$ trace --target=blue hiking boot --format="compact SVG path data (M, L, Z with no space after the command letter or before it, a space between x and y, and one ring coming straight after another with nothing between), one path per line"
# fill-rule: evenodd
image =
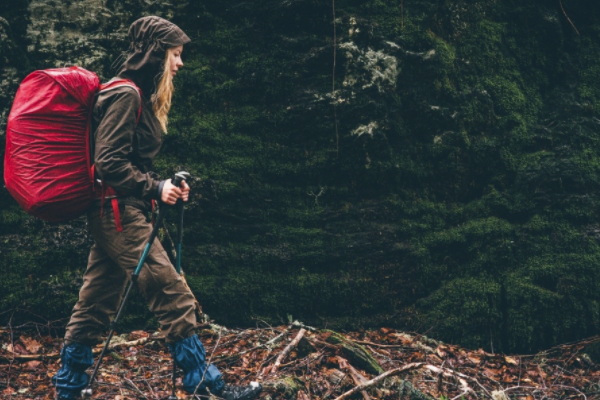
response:
M61 356L62 366L52 378L52 382L55 387L58 400L72 400L79 397L82 389L86 387L89 378L85 371L88 368L93 365L93 356L91 347L77 343L72 343L64 345L61 351Z
M262 388L260 384L254 382L250 385L244 386L225 385L222 379L222 375L219 371L213 364L207 365L205 350L197 335L194 335L185 339L169 344L170 351L177 366L184 370L183 388L186 392L203 395L207 394L207 388L213 394L228 400L252 400L261 392Z

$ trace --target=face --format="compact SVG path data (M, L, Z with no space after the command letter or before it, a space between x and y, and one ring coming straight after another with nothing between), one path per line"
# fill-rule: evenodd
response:
M172 76L175 76L179 68L180 68L184 65L182 61L181 56L183 49L183 45L178 46L170 48L168 52L169 56L169 66Z

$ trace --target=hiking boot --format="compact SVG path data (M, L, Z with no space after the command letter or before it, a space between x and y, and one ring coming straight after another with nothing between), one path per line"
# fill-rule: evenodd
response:
M74 342L63 346L61 352L61 359L62 363L61 367L51 379L56 391L56 399L63 400L71 400L80 397L81 390L85 388L89 378L85 371L89 367L93 365L93 360L92 347Z
M192 335L191 337L175 342L168 344L173 358L178 366L184 371L183 382L183 389L188 393L202 393L204 389L209 388L212 393L218 392L223 390L224 384L221 374L213 364L207 364L205 350L197 335Z
M251 384L246 386L238 386L225 384L224 388L218 393L216 395L227 400L251 400L255 398L259 395L262 390L262 386L256 382L251 382Z

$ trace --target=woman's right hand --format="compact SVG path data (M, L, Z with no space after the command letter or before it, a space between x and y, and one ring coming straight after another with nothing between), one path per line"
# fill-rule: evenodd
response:
M164 183L161 194L161 201L165 203L170 205L174 205L179 198L182 198L182 193L183 195L182 189L176 186L171 183L171 179L167 179Z

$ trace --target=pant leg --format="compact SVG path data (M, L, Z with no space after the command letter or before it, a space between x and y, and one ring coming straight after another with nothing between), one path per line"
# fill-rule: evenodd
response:
M137 283L137 287L145 298L150 309L156 316L166 337L166 342L173 342L187 338L193 334L196 323L196 302L195 298L181 276L177 273L158 239L156 239L141 270ZM98 213L90 213L89 218L89 228L95 241L112 260L129 276L133 273L141 256L145 245L152 231L152 225L146 221L146 216L140 209L126 205L123 210L121 221L123 228L122 232L116 232L112 210L107 210L101 219Z
M116 312L126 284L127 274L107 254L103 249L95 243L91 249L88 261L88 265L83 277L83 284L79 294L79 299L74 308L69 322L66 329L65 340L66 344L74 342L92 346L101 341L101 335L105 331Z

